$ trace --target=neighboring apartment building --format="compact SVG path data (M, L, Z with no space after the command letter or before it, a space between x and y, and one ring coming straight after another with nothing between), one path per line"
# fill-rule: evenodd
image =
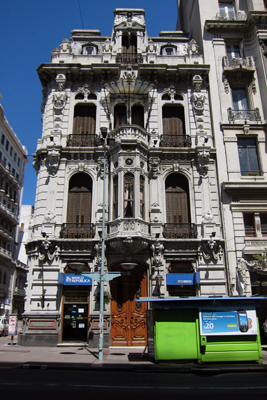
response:
M135 301L141 296L227 296L232 281L228 281L220 206L220 190L217 177L217 158L211 114L212 107L209 94L209 64L204 62L198 44L181 31L160 32L159 37L148 37L146 27L144 9L115 9L112 36L102 36L99 30L72 30L70 41L66 39L52 53L50 63L41 64L37 70L43 87L42 117L43 123L42 137L38 140L34 163L37 173L37 189L31 236L27 245L29 269L26 310L24 314L24 327L19 339L21 344L48 345L69 341L89 342L92 347L97 347L99 327L99 284L80 275L84 272L99 273L101 261L103 194L104 173L106 178L105 219L105 272L119 271L131 273L105 283L105 303L104 324L105 344L133 346L146 344L146 303ZM104 164L106 133L108 138L105 171Z
M209 81L210 85L210 97L214 134L214 142L217 149L221 149L217 154L219 187L221 195L226 260L229 272L230 294L253 295L267 295L267 275L266 262L255 262L254 255L265 253L267 245L267 166L266 143L267 95L267 55L266 51L267 39L267 18L266 3L262 0L223 1L213 0L209 1L209 7L206 6L206 1L178 0L178 8L179 12L178 29L183 29L189 32L189 37L197 40L203 54L205 62L210 65ZM267 316L267 303L263 302L259 314L260 326Z
M15 291L15 281L23 275L25 281L27 272L22 264L17 261L18 231L19 217L23 185L25 170L25 166L28 161L27 150L20 142L4 115L4 110L0 103L0 314L12 311L22 311L20 304L24 302L24 293Z

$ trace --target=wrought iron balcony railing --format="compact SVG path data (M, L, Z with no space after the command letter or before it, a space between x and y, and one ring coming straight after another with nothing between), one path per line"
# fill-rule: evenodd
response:
M234 122L239 120L244 121L255 121L259 122L262 120L261 119L258 107L253 110L233 110L232 108L228 108L228 118L229 122Z
M174 223L165 223L163 229L163 234L164 238L169 239L180 239L197 238L197 228L195 224L189 223L180 223L182 224Z
M141 54L131 53L124 54L122 53L116 56L116 61L117 63L128 64L138 64L143 62L143 58Z
M14 291L13 295L15 296L19 296L24 297L25 295L25 289L21 289L15 288Z
M72 135L68 135L67 142L67 146L70 147L94 147L95 145L95 134L70 134Z
M95 233L95 228L94 224L90 223L84 223L86 224L78 223L64 223L61 228L60 237L66 239L78 239L76 238L85 239L91 239L94 237Z
M188 135L165 135L165 133L161 139L160 144L161 147L191 147L191 137Z

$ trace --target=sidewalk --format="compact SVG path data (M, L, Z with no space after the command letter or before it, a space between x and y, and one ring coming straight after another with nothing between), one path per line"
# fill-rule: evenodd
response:
M203 373L208 373L212 374L216 373L237 372L267 372L267 346L263 346L263 364L259 364L255 362L233 363L212 363L200 365L192 362L187 362L183 363L173 361L156 363L152 358L151 360L143 347L124 348L116 347L111 347L103 350L103 361L98 361L98 349L92 349L82 346L68 346L62 345L55 347L35 347L21 346L17 345L17 336L14 336L14 341L12 346L10 335L6 337L0 337L0 368L29 368L52 369L115 370L132 371L130 370L161 372L169 372L192 373L198 374Z

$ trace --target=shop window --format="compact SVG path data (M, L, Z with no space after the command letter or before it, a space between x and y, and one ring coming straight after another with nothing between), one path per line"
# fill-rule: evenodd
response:
M73 133L75 135L94 135L95 133L96 117L96 106L94 105L81 105L79 104L75 106L74 112Z
M254 176L260 175L260 172L258 158L256 142L255 138L238 138L238 148L240 167L242 177L243 176L251 176L256 175Z
M134 217L134 175L130 173L126 173L124 176L124 216L125 218L129 218Z

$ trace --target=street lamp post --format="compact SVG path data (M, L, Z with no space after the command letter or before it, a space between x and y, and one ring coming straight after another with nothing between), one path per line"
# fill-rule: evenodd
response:
M103 359L103 338L104 306L104 283L105 279L104 272L105 245L105 192L106 170L106 150L107 128L104 127L100 128L103 140L104 152L104 160L103 183L103 201L102 218L102 222L101 255L101 264L99 281L100 283L100 304L99 325L99 354L98 358L101 362Z

